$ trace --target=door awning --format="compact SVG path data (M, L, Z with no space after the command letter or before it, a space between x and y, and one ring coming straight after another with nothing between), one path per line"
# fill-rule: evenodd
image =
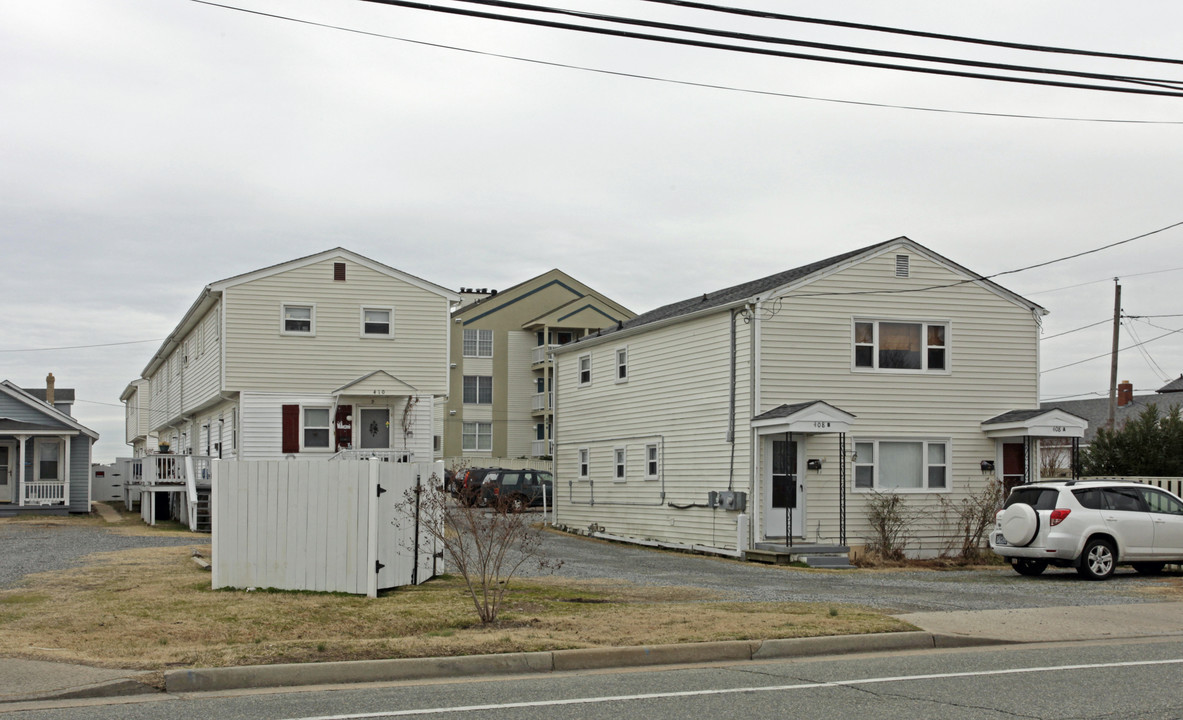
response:
M382 370L378 370L363 376L333 391L333 395L339 397L343 395L408 396L419 394L416 388Z
M839 409L823 401L817 400L800 403L782 405L754 417L750 425L758 430L759 435L790 432L801 434L849 433L855 416Z
M1088 420L1058 408L1051 409L1013 410L981 423L982 430L988 437L995 438L1005 437L1068 438L1082 438L1088 426Z

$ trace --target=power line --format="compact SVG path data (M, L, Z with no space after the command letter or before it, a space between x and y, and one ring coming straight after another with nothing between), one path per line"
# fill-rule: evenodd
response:
M39 348L11 349L6 349L0 350L0 353L33 352L38 352L64 350L97 348L137 344L162 342L164 339L149 339L145 340L130 341L98 344Z
M1183 97L1183 89L1152 90L1144 88L1118 87L1042 79L1014 77L962 71L885 63L854 59L815 55L778 50L720 43L553 21L450 7L446 7L408 0L360 0L372 3L445 14L484 19L630 39L645 40L676 45L844 65L944 76L1043 86L1168 97ZM1129 79L1119 81L1144 82L1140 80ZM1028 70L1028 72L1044 72L1039 70Z
M979 68L1122 82L1178 89L1179 81L1067 70L964 59L926 54L884 50L841 44L810 41L648 20L517 2L510 0L454 0L460 2L529 12L562 15L603 22L754 42L758 42L864 55ZM511 22L518 22L522 20L519 16L505 16L482 13L479 15ZM578 27L583 31L599 32L586 26L571 26L559 23L563 30ZM364 0L384 4L401 4L396 0ZM641 39L655 39L646 36ZM742 51L747 49L729 48Z
M712 83L690 81L645 74L611 70L478 50L471 48L419 40L259 11L203 0L189 0L199 4L305 25L439 49L563 69L691 87L764 96L835 104L942 114L1011 119L1112 124L1153 125L1183 125L1183 121L1153 120L1042 115L965 110L853 100L780 92Z
M1152 357L1149 353L1133 325L1133 323L1122 323L1123 327L1134 342L1136 347L1151 371L1157 373L1159 378L1169 382L1170 378Z
M1106 319L1084 326L1042 338L1041 341L1044 341L1056 338L1090 328L1111 322L1111 318L1106 318Z
M814 24L949 41L1038 52L1069 54L1084 56L1172 64L1183 64L1183 60L1116 53L1112 53L1000 41L861 23L807 17L681 0L642 0L651 3L671 5L758 18L782 20L801 23Z
M1040 374L1043 374L1070 367L1101 358L1110 357L1111 353L1107 352L1094 356L1046 370L1042 370ZM1183 331L1183 329L1176 329L1155 337L1140 344L1144 345L1155 341ZM1129 347L1119 348L1120 353L1133 348L1135 346L1127 346Z

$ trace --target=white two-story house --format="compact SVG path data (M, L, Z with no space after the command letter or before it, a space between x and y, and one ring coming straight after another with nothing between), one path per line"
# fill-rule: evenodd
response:
M454 292L347 250L338 248L208 284L121 399L128 403L128 438L133 447L158 444L169 452L239 459L308 459L378 455L395 459L429 460L438 454L439 440L433 436L435 399L448 395L450 309L460 298Z
M913 514L908 551L917 554L941 553L954 533L941 510L1015 471L1025 481L1037 473L1036 437L1081 437L1085 422L1064 412L1039 410L1039 331L1044 309L907 238L901 237L653 310L554 350L556 522L569 529L614 538L739 554L758 548L810 543L849 547L865 544L871 536L865 505L876 493L900 496Z

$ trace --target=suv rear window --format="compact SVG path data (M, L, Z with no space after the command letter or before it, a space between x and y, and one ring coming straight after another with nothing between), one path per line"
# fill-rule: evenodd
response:
M1021 487L1014 489L1006 501L1004 507L1009 507L1018 503L1027 504L1038 510L1052 510L1056 508L1059 494L1058 488L1046 487Z

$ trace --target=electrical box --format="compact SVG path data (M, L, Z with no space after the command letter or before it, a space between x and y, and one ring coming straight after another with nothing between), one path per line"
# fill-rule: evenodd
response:
M719 505L723 510L738 511L746 510L747 493L739 491L721 491L719 494Z

